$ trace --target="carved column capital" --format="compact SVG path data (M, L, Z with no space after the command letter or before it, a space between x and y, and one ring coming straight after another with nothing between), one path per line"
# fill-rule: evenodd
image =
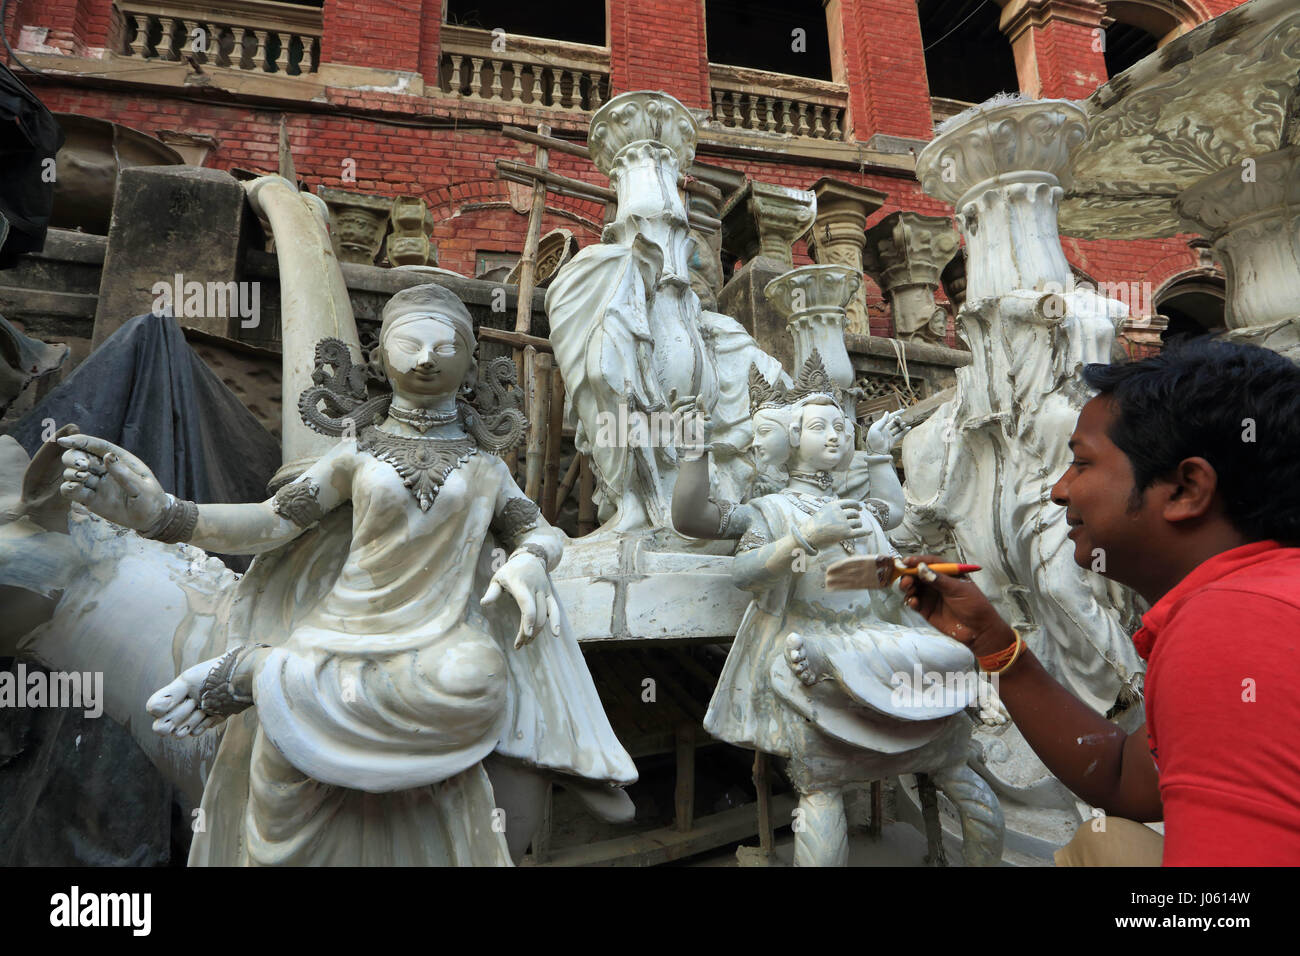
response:
M1020 100L979 106L955 118L917 157L917 176L927 194L954 204L968 250L969 299L974 300L1052 283L1066 287L1072 276L1060 242L1057 219L1060 201L1070 183L1070 161L1087 136L1086 114L1080 106L1066 100Z
M1057 21L1092 28L1102 27L1107 19L1104 5L1096 0L1009 0L1003 8L998 27L1014 44L1027 29L1044 27L1048 22Z
M865 233L864 271L871 276L890 300L896 332L901 337L924 336L942 342L946 329L946 312L935 303L934 294L939 285L942 271L959 248L959 236L948 217L927 216L908 211L900 211L887 216Z
M815 193L751 180L727 200L720 214L723 221L723 248L746 261L761 256L789 269L793 264L791 248L795 240L805 233L814 220L817 206Z
M386 233L393 204L392 198L354 192L322 186L318 190L319 198L324 201L329 210L332 236L339 259L344 262L367 265L373 265Z
M1186 225L1209 238L1224 269L1227 282L1226 323L1229 329L1263 326L1300 317L1300 146L1291 146L1246 159L1239 165L1231 165L1203 179L1183 191L1175 204Z
M867 218L883 204L888 196L880 191L825 177L813 184L811 192L816 196L817 210L814 223L806 235L809 254L818 264L836 264L862 272L862 253L865 240L865 225ZM858 334L870 335L870 328L864 289L860 286L847 306L847 330Z
M853 381L853 370L844 341L844 325L847 306L860 289L862 282L860 270L836 265L811 265L792 270L769 283L764 290L765 295L781 315L788 319L788 326L795 343L795 370L800 369L814 349L820 352L826 370L833 382L841 388L847 388Z

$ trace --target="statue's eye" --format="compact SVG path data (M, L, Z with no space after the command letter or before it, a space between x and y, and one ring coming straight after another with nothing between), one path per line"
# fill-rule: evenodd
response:
M451 356L456 354L456 345L449 343L441 346L437 349L439 355Z

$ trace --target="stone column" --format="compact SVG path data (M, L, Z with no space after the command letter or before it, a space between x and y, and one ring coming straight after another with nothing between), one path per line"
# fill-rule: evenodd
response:
M318 195L329 208L332 236L339 259L343 262L366 265L373 265L386 233L393 204L392 198L354 192L322 186L318 188Z
M790 271L767 285L764 293L788 323L788 329L794 344L791 374L794 378L815 349L819 352L829 377L840 388L848 388L853 382L853 369L844 340L846 307L861 287L862 279L860 270L838 265L811 265Z
M433 222L424 199L412 196L401 196L392 201L390 217L393 233L388 237L387 258L391 266L413 265L422 266L437 265L437 251L429 235L432 230Z
M917 157L917 175L926 193L954 205L967 248L967 302L1002 296L1017 290L1052 290L1060 292L1072 288L1072 273L1061 244L1058 227L1059 203L1070 181L1071 155L1087 137L1084 109L1063 100L1023 101L986 108L958 127L939 136Z
M1300 359L1300 146L1288 146L1276 151L1256 156L1204 178L1183 192L1176 206L1187 224L1210 239L1217 259L1223 264L1227 286L1225 317L1230 336L1270 347Z
M811 187L817 202L816 220L806 237L810 254L816 263L841 265L862 273L863 257L866 219L882 205L887 197L879 191L824 177ZM871 335L864 288L860 285L847 307L847 330L856 334Z
M900 211L887 216L865 234L864 270L875 280L889 300L897 338L927 340L942 344L946 336L947 312L935 302L934 293L940 284L942 271L958 249L959 239L950 219Z
M750 180L728 199L720 213L723 224L722 248L744 262L718 296L718 310L737 319L750 333L762 349L777 358L785 368L791 369L793 360L790 337L786 332L786 319L775 310L764 294L767 284L792 269L791 245L814 221L817 201L814 193Z
M166 302L160 302L160 313L170 304L179 324L216 335L235 337L244 321L231 306L230 293L242 277L243 253L258 230L240 184L226 171L185 166L123 168L119 176L97 304L92 343L97 347L131 317L151 312L164 284L171 290Z
M1012 44L1021 90L1027 97L1040 98L1059 97L1079 100L1089 95L1108 78L1105 64L1102 28L1105 17L1104 5L1096 0L1010 0L1004 4L999 26Z

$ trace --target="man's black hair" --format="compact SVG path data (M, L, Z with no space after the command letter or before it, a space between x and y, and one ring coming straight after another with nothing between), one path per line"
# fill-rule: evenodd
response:
M1135 362L1115 365L1089 364L1081 372L1086 383L1112 399L1117 413L1107 435L1129 457L1135 477L1135 495L1139 495L1157 479L1168 477L1183 459L1203 456L1214 468L1226 518L1250 541L1273 539L1290 546L1300 545L1300 366L1267 348L1200 338L1172 344L1160 353Z

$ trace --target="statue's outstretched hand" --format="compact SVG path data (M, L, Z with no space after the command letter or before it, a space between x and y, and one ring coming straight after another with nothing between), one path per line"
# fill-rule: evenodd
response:
M910 426L904 424L901 417L902 411L896 411L884 415L869 427L865 440L866 450L873 454L890 454L892 450L910 430Z
M117 524L140 531L148 530L157 522L166 507L166 493L148 467L138 457L106 440L88 435L77 434L59 438L57 443L66 449L62 458L65 469L60 491L66 497L83 505L95 513Z
M514 643L515 648L519 649L543 632L548 624L554 636L560 634L560 620L559 609L545 565L539 557L527 551L520 551L511 557L493 576L480 603L485 606L499 599L505 591L510 593L518 605L521 617L520 627Z
M669 397L670 412L674 425L674 442L679 453L688 458L698 457L708 449L713 426L712 418L704 404L703 396L691 396L679 397L675 388L670 390Z
M198 736L227 718L225 716L208 714L198 707L206 677L223 659L219 657L194 665L183 672L174 680L153 694L146 703L146 710L156 718L152 726L154 732L164 736L172 735L177 737Z

